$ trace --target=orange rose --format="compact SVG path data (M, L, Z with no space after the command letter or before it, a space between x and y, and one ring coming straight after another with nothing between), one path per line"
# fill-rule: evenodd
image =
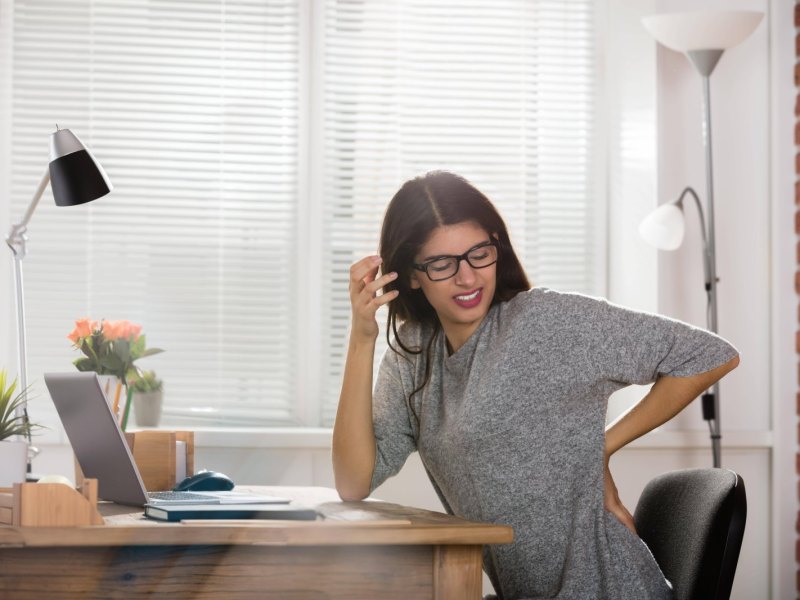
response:
M102 320L102 326L103 338L107 340L114 340L120 337L118 321L112 321Z
M141 326L133 323L129 321L119 321L118 324L119 327L118 332L121 338L129 340L138 338L141 330Z
M141 326L137 325L125 320L119 320L115 321L103 321L103 330L104 338L108 340L139 338L141 330Z
M128 339L132 338L135 340L139 338L142 329L141 325L129 323L130 329L129 328Z
M96 324L92 322L88 317L74 321L76 326L72 333L67 336L73 343L78 344L78 339L83 338L90 337Z

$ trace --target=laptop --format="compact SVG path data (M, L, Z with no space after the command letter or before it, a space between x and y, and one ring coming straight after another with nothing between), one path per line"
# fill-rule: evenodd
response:
M84 476L98 479L98 497L125 505L141 506L150 505L289 504L289 499L272 496L249 494L232 491L199 492L147 492L125 438L113 414L95 372L72 372L68 373L48 373L43 376Z

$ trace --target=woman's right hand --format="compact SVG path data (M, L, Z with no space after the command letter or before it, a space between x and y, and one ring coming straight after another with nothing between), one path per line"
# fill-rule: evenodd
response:
M353 264L350 269L350 277L349 288L352 310L352 325L351 336L357 339L373 342L379 334L379 328L375 316L377 309L398 296L399 292L394 290L377 296L377 292L390 282L396 280L397 274L393 272L387 273L376 279L377 274L382 261L380 256L368 256Z

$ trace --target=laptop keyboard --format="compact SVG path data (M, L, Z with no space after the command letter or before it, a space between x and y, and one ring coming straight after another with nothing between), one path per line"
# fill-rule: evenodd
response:
M148 492L147 495L149 500L154 501L166 502L173 501L191 501L208 502L213 499L207 495L197 494L192 492L182 491L163 491L159 492Z

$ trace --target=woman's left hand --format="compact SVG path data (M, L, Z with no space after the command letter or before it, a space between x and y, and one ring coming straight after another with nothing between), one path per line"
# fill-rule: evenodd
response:
M633 518L631 514L620 500L617 489L612 477L608 462L606 459L604 477L604 508L612 513L627 527L635 534L637 534Z

